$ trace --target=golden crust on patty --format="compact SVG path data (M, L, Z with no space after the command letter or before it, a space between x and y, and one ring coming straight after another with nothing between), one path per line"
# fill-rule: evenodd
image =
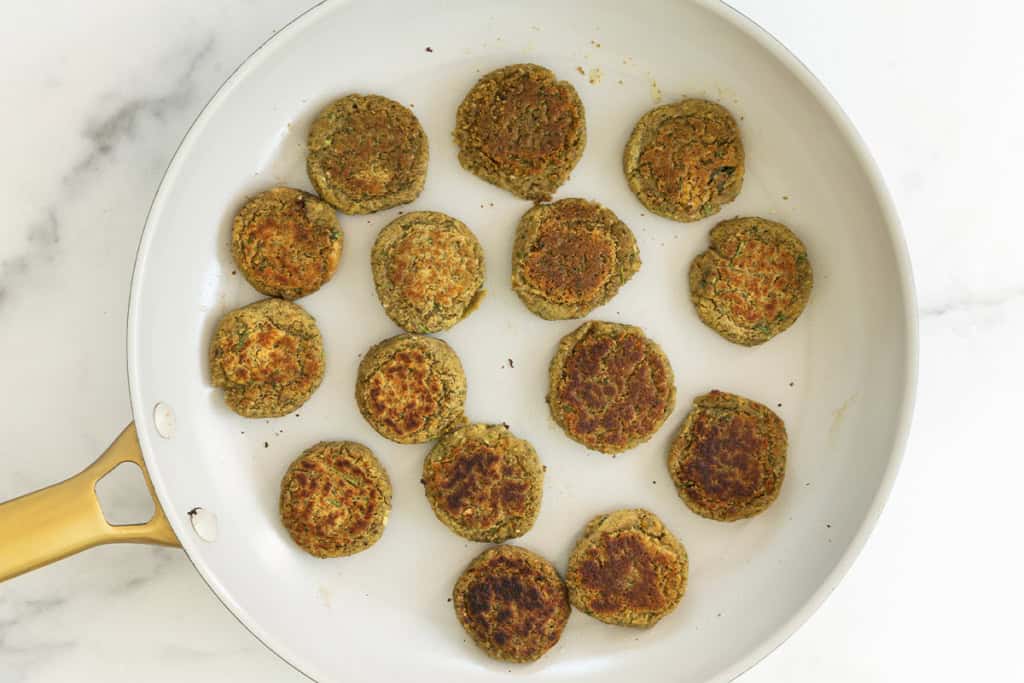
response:
M696 221L718 212L721 206L735 199L741 189L745 169L744 152L739 130L731 114L721 105L702 99L685 99L677 103L660 106L646 113L637 123L625 149L624 169L630 189L648 209L661 216L684 222Z
M380 539L388 520L392 491L389 479L380 463L368 448L358 443L343 441L339 442L321 442L306 450L290 466L282 479L279 506L281 520L295 543L314 556L327 558L349 555L366 550Z
M558 642L570 614L566 586L551 563L534 553L516 546L499 545L485 551L473 560L457 581L453 591L453 602L457 618L476 644L493 658L511 662L528 662L537 660Z
M653 513L640 509L630 509L597 516L589 522L570 557L566 578L572 606L608 624L640 627L650 627L677 607L685 592L688 573L688 558L684 547Z
M479 177L524 199L546 201L567 179L582 155L587 140L583 106L574 87L566 81L558 81L550 70L534 64L514 64L485 74L472 88L458 108L454 136L460 149L459 160L462 166Z
M420 443L434 439L465 420L463 413L466 396L466 382L462 366L455 352L442 340L414 334L403 334L380 342L368 351L359 366L356 393L357 404L364 417L375 430L383 436L398 443Z
M236 264L253 287L265 295L292 300L316 291L331 278L337 268L343 245L342 232L333 208L315 196L302 191L286 187L276 187L251 197L235 216L232 229L232 253Z
M209 353L212 384L225 390L225 401L232 410L245 417L277 417L287 414L302 405L321 384L325 368L323 346L319 330L313 317L296 304L278 299L267 299L229 312L220 321L212 337Z
M669 361L657 344L645 336L640 328L610 322L588 321L562 339L550 366L550 386L547 398L552 416L569 437L589 448L607 453L619 453L646 441L659 429L674 407L675 395L674 377Z
M697 397L670 449L667 466L680 496L689 508L703 517L721 521L734 521L757 515L777 499L784 479L788 439L783 421L768 407L754 401L726 392L714 391Z
M761 344L790 327L806 307L813 287L813 274L804 244L783 224L756 217L744 217L721 222L710 231L710 250L698 255L691 264L689 278L691 298L702 321L729 341L748 346Z
M331 103L318 114L311 127L308 139L307 173L318 194L331 205L348 214L367 214L413 201L421 192L425 183L429 154L427 138L418 120L409 109L395 101L381 96L351 94Z
M633 233L613 212L594 202L572 198L534 207L525 213L518 225L513 253L512 285L515 292L530 310L545 319L580 318L614 297L620 287L636 273L640 266L640 257Z
M483 296L485 269L483 250L475 235L459 220L438 212L420 211L400 216L386 226L379 234L372 250L371 262L377 294L386 313L396 324L410 332L425 333L437 332L450 328L474 310Z

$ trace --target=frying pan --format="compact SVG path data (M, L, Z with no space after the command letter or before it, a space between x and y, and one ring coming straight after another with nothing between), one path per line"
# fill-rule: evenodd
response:
M373 294L368 254L377 231L403 210L440 210L459 217L477 233L487 254L487 296L480 310L443 335L461 357L469 380L467 414L472 421L504 422L534 445L547 467L542 511L533 530L516 541L565 567L569 549L588 518L616 508L643 506L657 513L687 546L692 564L688 591L679 608L649 632L614 628L575 612L559 645L537 663L511 669L539 680L730 680L782 642L832 591L863 544L891 487L909 424L916 369L916 317L908 260L894 209L862 142L825 89L773 38L724 4L657 0L549 2L326 2L302 16L256 51L219 90L184 138L154 199L136 258L127 328L129 381L134 421L94 464L69 481L0 505L0 577L6 578L99 543L140 542L181 545L204 580L245 626L285 660L317 680L492 680L511 667L485 658L463 634L446 599L459 572L484 546L458 539L433 518L418 481L427 445L401 446L382 440L360 418L352 395L359 356L374 343L397 332ZM633 228L644 262L639 274L591 318L638 324L664 348L675 369L679 401L667 424L651 441L613 459L568 441L551 421L544 402L548 363L559 338L579 323L544 321L528 313L508 287L513 227L529 205L461 171L450 137L457 103L482 72L523 60L543 64L576 85L587 112L588 146L571 179L557 195L598 199ZM212 327L225 311L261 298L233 269L228 243L230 219L246 196L278 183L309 189L304 170L304 140L311 118L327 101L349 92L378 92L412 106L430 138L431 162L425 190L414 204L368 216L341 217L346 243L337 277L300 303L319 320L328 366L323 386L296 414L273 420L247 420L231 413L209 381L206 354ZM806 243L817 279L808 309L790 330L756 349L730 345L700 323L687 297L686 271L717 219L758 214L788 224ZM788 474L778 502L754 519L726 525L692 515L676 496L665 466L667 448L693 397L713 388L739 393L772 406L786 422L790 438ZM651 216L630 194L621 171L621 152L634 122L650 107L685 95L715 99L735 113L744 137L749 165L743 193L718 216L686 225ZM302 449L321 439L353 439L371 446L390 473L396 491L389 527L378 545L354 557L320 561L296 549L276 519L277 488L286 466ZM109 526L93 495L95 480L124 460L142 466L157 512L145 525Z

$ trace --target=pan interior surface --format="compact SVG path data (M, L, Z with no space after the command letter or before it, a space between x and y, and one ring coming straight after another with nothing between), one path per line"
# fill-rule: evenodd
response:
M490 680L512 669L540 681L729 680L776 646L809 615L841 577L867 536L891 484L909 420L916 359L913 295L902 237L880 179L852 129L821 87L772 39L727 7L654 0L547 3L458 0L441 4L395 1L327 3L306 14L256 52L223 87L193 126L169 168L150 213L133 278L128 337L131 402L150 474L174 530L205 581L249 629L290 663L317 680ZM360 416L352 393L361 353L398 331L375 299L369 253L378 231L403 211L443 211L463 221L479 237L487 260L486 296L479 310L441 336L459 353L468 379L467 415L472 422L505 423L533 444L547 468L541 512L531 532L514 541L552 560L562 573L577 535L591 517L617 508L644 507L658 514L689 550L689 588L679 608L648 632L608 626L575 611L559 644L537 663L511 666L487 659L461 630L448 599L461 569L486 546L456 537L435 519L418 480L429 445L398 445L380 438ZM615 458L588 451L563 435L545 405L549 362L559 340L580 321L547 322L529 313L510 288L512 242L518 218L532 206L460 169L451 135L458 103L481 74L519 61L541 64L575 85L586 111L588 141L582 159L557 196L601 201L634 230L644 264L637 275L589 318L637 325L662 346L674 368L678 396L674 412L652 440ZM412 107L430 141L430 163L425 190L414 203L368 216L340 216L345 242L338 273L322 290L297 302L318 319L328 362L322 387L295 414L271 420L238 418L210 384L207 351L213 327L225 311L263 298L236 272L229 246L231 217L249 195L279 184L311 190L305 171L305 140L312 118L327 102L349 93L379 93ZM667 449L693 398L716 387L766 403L785 420L790 442L787 476L777 503L754 519L728 524L699 518L679 501L666 468ZM787 332L759 347L745 348L728 343L700 322L688 298L687 271L717 220L755 214L787 224L806 244L816 285L805 313ZM637 118L653 107L686 96L710 98L731 109L743 133L747 162L743 191L720 214L692 225L652 216L631 194L622 171L622 150ZM352 557L321 561L299 551L277 519L280 476L300 451L320 440L353 440L369 445L388 471L395 491L389 526L375 547ZM187 514L197 506L217 517L217 540L208 543L194 533ZM158 402L175 411L174 438L159 437L151 417Z

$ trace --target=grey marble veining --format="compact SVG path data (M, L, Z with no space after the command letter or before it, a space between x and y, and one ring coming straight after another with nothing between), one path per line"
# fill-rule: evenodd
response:
M86 126L83 133L90 146L84 158L75 164L64 180L63 184L71 184L94 169L97 164L110 157L120 144L135 139L141 117L150 117L163 121L170 115L179 112L191 113L195 110L197 72L210 57L216 44L215 37L209 36L196 47L177 51L175 56L166 60L174 68L181 71L161 94L131 97Z
M66 170L54 169L60 176L54 186L52 203L39 209L40 218L28 223L26 245L22 251L6 257L0 262L0 307L11 296L19 281L33 270L54 263L60 244L63 225L61 217L64 207L89 189L89 184L121 146L138 141L136 136L142 119L149 118L165 123L172 117L197 113L197 72L213 53L216 42L213 36L207 36L197 47L175 48L170 56L161 61L177 72L162 91L152 94L113 97L114 105L107 104L111 96L104 96L94 120L84 126L82 136L87 144L80 159L72 163Z
M1024 296L1024 287L1020 287L1009 290L1001 291L990 291L974 294L970 296L948 300L938 305L921 308L919 313L923 318L943 316L955 312L969 312L981 309L989 309L1020 301Z
M22 363L0 363L5 383L21 388L16 401L9 390L0 393L7 434L0 450L6 473L0 480L0 498L5 499L58 480L80 470L128 420L124 374L124 318L132 260L152 194L183 134L217 87L254 47L311 3L284 2L258 9L243 3L149 3L145 21L133 22L132 9L109 3L88 8L66 25L45 15L57 7L3 7L0 16L23 27L22 41L6 41L0 48L6 64L25 59L42 77L26 80L15 96L29 107L0 109L0 137L15 145L28 134L45 149L47 138L59 138L62 144L45 159L7 159L4 164L4 220L0 225L0 343L0 353L8 358L32 352ZM97 549L8 582L0 590L0 681L6 683L103 680L123 675L132 680L224 680L232 669L254 666L250 680L303 680L243 630L204 585L183 553L174 549L118 546ZM69 77L83 60L89 61L86 80ZM103 49L111 40L123 42L121 51ZM33 183L15 192L22 177L32 177ZM24 334L7 334L10 330L33 331L30 345ZM125 14L123 25L112 14Z

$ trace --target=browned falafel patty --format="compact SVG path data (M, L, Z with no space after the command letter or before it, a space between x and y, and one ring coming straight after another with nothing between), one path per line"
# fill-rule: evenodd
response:
M736 395L718 391L713 391L696 399L669 451L668 468L680 496L689 508L703 517L721 521L734 521L750 517L764 510L778 497L785 475L787 436L783 421L767 406Z
M434 439L465 420L463 413L466 396L466 382L461 362L448 344L439 339L413 334L403 334L380 342L367 352L359 366L356 390L356 400L361 413L371 426L383 436L398 443L420 443Z
M265 295L292 300L316 291L331 278L337 268L342 250L343 237L334 209L314 195L287 187L276 187L251 197L235 216L232 228L232 253L236 264L253 287Z
M212 384L225 390L225 401L232 410L245 417L261 418L282 416L301 406L321 384L325 367L322 339L314 318L296 304L278 299L266 299L229 312L220 321L212 337L209 354Z
M410 110L397 102L381 96L353 94L343 97L324 108L313 122L308 139L307 171L312 184L323 199L344 213L353 214L371 213L410 202L422 192L426 176L429 154L427 138L418 120Z
M450 328L474 310L483 296L485 269L483 250L475 235L459 220L439 212L420 211L400 216L386 226L379 234L372 250L371 263L377 295L386 313L396 324L410 332L431 333Z
M459 621L477 645L493 658L511 662L530 662L538 659L558 642L570 614L566 586L551 563L534 553L516 546L499 545L485 551L473 560L457 581L453 591L454 608Z
M320 442L305 451L291 464L282 480L279 507L282 522L296 544L314 556L327 558L355 554L368 548L379 540L388 521L392 491L389 479L381 464L367 447L353 442Z
M745 170L744 151L738 127L730 113L721 105L702 99L685 99L677 103L660 106L646 113L637 123L625 149L624 170L631 190L648 209L661 216L684 222L696 221L718 212L721 205L733 201L740 192Z
M757 217L744 217L721 222L712 229L710 235L711 248L696 257L690 266L689 281L691 298L702 321L729 341L748 346L760 344L789 328L806 307L813 287L813 272L803 243L783 224Z
M437 518L457 534L470 540L498 543L523 535L532 527L540 509L543 484L543 467L533 447L526 440L515 437L505 425L472 424L461 427L443 436L433 447L424 462L423 479L426 495Z
M501 68L484 75L469 92L458 109L454 137L460 149L459 160L462 166L484 180L503 188L522 198L536 201L547 200L566 181L582 154L586 140L584 109L575 88L566 81L557 81L551 70L532 64L517 64Z
M684 547L653 513L640 509L630 509L597 516L589 522L570 557L566 578L572 606L608 624L648 628L677 607L685 592L688 573L688 558Z
M525 213L518 225L513 253L512 285L514 290L529 309L545 319L561 319L581 317L610 300L622 285L636 273L640 266L639 251L632 231L611 211L599 204L582 199L572 198L534 207Z
M607 453L619 453L646 441L659 429L674 407L675 395L674 377L669 361L657 344L645 336L640 328L616 323L588 321L562 339L551 364L548 400L552 416L569 437L589 448Z

